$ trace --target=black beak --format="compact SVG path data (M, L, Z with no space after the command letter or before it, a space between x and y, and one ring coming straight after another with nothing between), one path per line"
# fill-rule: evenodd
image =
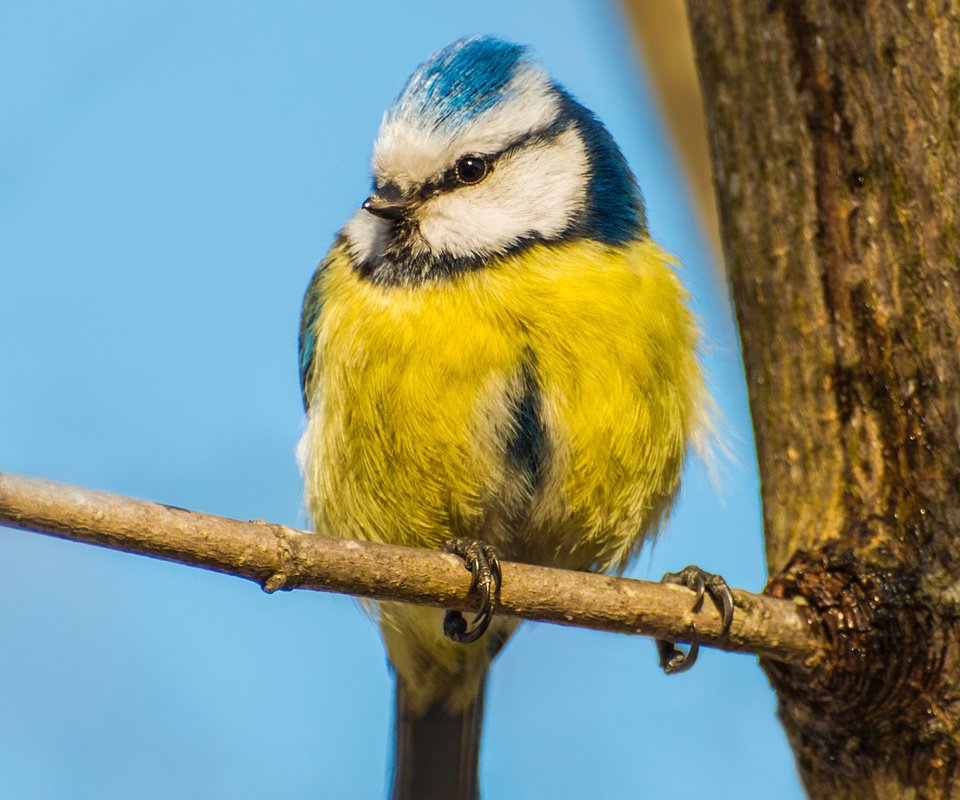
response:
M394 221L402 217L406 207L400 202L388 200L376 193L372 193L362 204L362 209L383 219Z

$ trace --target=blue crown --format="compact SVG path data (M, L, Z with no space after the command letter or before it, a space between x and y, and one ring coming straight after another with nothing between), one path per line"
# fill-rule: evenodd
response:
M434 54L413 73L387 113L389 119L412 116L430 123L435 127L454 126L469 120L497 104L504 94L508 85L522 65L529 63L527 48L489 36L472 36L458 40Z

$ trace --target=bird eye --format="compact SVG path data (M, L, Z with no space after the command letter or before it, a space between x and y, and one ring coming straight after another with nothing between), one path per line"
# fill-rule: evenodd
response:
M481 156L477 155L466 155L458 160L455 167L457 179L463 184L469 185L478 183L487 175L489 168L487 161Z

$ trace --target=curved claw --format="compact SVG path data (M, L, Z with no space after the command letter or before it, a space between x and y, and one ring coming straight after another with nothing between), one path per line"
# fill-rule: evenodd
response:
M480 610L477 615L478 619L487 609L491 603L491 589L492 577L491 580L487 580L479 581L480 597Z
M492 609L489 606L485 609L480 611L474 618L471 623L474 627L475 637L470 641L473 641L480 637L486 630L492 621L493 617Z
M469 627L460 611L446 611L443 627L444 635L454 641L466 644L477 641L486 631L494 617L494 606L499 593L502 580L502 572L496 552L491 546L476 540L460 538L449 541L445 547L447 551L462 558L466 569L471 572L469 594L479 589L480 609Z
M449 609L444 616L443 631L445 636L453 641L463 644L469 644L478 640L485 632L491 620L487 619L480 624L476 624L481 615L479 615L473 620L474 628L469 628L467 623L461 612Z
M502 571L499 559L494 548L490 546L486 546L488 550L487 555L492 575L497 587L497 591L499 594L499 588L502 583Z
M478 585L480 579L481 565L479 558L475 555L472 557L465 555L464 558L466 568L471 574L471 581L468 589L468 593L471 593L475 591Z
M677 573L665 573L661 582L684 586L696 592L696 597L691 611L700 612L705 595L709 595L721 615L722 631L725 635L732 623L735 605L732 593L725 580L719 575L709 573L694 565L690 565ZM695 663L699 650L699 634L694 624L693 637L689 650L685 656L673 643L657 640L661 666L667 674L675 674L690 668Z
M699 612L702 607L703 601L706 591L706 581L702 572L697 572L693 578L694 582L694 588L696 592L696 598L692 609L696 612Z
M657 644L661 667L666 674L678 674L691 668L697 662L700 646L700 638L697 626L693 622L692 627L690 644L686 654L672 642L657 640Z
M726 634L732 623L734 611L734 599L731 591L724 581L723 587L719 591L721 607L722 625L722 631ZM718 598L714 597L715 601Z
M724 633L728 630L732 622L735 604L731 590L722 576L707 572L693 564L676 573L665 573L661 582L684 586L696 592L696 598L692 610L697 612L701 609L704 596L708 594L721 615L722 625Z

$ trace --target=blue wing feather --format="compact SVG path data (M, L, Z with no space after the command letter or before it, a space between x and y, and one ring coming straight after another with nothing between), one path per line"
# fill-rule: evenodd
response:
M305 411L309 408L309 385L316 345L315 324L322 310L323 301L321 289L321 279L326 266L326 260L317 267L305 292L301 313L298 342L299 358L299 372L301 393Z

